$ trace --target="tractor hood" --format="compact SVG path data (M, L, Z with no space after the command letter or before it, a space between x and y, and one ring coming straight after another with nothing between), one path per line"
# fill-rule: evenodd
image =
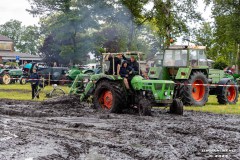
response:
M131 84L134 90L143 91L148 91L152 92L153 95L156 103L172 103L173 96L174 90L174 85L175 85L173 81L167 80L154 80L144 79L144 78L140 76L136 76L131 80Z

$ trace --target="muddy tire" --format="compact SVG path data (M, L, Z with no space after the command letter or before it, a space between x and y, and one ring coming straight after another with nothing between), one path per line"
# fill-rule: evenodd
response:
M208 84L208 81L205 75L201 72L195 72L189 77L191 78L185 81L183 86L180 87L179 97L181 97L183 104L188 106L193 105L197 106L201 106L205 105L208 100L209 92L209 86L205 85Z
M93 100L94 105L96 109L112 113L119 113L125 106L124 102L126 101L125 98L125 92L123 91L123 87L117 82L106 81L102 81L98 83L94 93Z
M150 100L145 98L146 97L144 97L140 99L138 103L138 111L140 116L149 116L153 115L151 113L152 104Z
M181 100L179 99L174 99L172 104L170 106L170 113L172 114L183 115L183 104Z
M7 85L11 83L11 78L9 74L7 73L3 74L3 76L1 78L1 83Z
M219 94L217 95L218 103L221 104L236 104L238 100L239 93L238 92L238 86L232 82L228 82L226 85L228 86L223 86L219 88Z
M21 78L20 80L20 84L25 85L27 83L27 79L25 78Z

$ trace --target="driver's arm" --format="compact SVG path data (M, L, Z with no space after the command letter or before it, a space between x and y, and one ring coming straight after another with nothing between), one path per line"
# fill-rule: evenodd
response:
M118 64L117 67L117 74L119 77L120 68L120 64Z
M124 60L129 61L130 61L130 59L125 57L124 53L122 56Z
M104 58L106 61L109 60L110 53L104 56L106 57Z

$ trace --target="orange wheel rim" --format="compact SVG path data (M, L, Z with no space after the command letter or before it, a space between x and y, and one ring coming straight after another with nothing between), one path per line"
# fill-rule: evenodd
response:
M234 86L230 86L229 88L228 86L227 93L227 98L229 102L233 102L235 100L236 96L236 91Z
M202 84L204 84L202 80L197 80L193 83L192 90L192 95L193 99L197 101L201 101L204 97L205 91L205 86Z
M107 90L108 91L104 91L101 95L99 99L99 102L102 108L104 108L110 110L112 107L113 96L111 91Z

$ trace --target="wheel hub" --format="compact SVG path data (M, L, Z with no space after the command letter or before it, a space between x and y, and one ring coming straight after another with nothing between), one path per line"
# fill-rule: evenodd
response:
M236 98L236 94L237 96L236 91L236 90L234 86L230 86L227 91L227 98L229 102L233 102Z
M9 84L10 82L10 77L8 75L4 75L3 78L3 80L5 84Z
M195 80L193 84L192 85L192 98L197 101L200 101L204 98L205 90L204 82L201 80Z
M101 96L99 102L100 100L101 107L109 110L113 107L112 106L113 96L111 91L104 91Z

